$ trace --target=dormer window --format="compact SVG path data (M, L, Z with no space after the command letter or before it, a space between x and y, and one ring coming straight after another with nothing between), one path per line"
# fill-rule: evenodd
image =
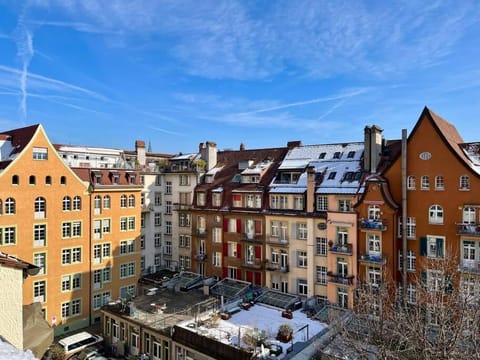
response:
M94 178L95 184L101 184L102 182L102 174L100 173L96 173L95 175L94 173Z
M328 180L332 180L335 179L337 173L333 171L333 172L330 173L328 177Z
M205 183L212 183L213 181L213 177L215 176L211 175L206 175L205 178Z
M117 186L120 182L120 177L118 173L112 173L112 182L113 184L117 184Z
M197 193L197 205L200 206L204 206L205 204L205 194L204 192L201 192Z
M346 172L344 177L344 181L353 181L354 179L354 172Z
M342 154L341 152L335 152L333 156L334 159L340 159Z
M350 151L347 156L347 158L354 158L355 154L355 151Z
M135 184L136 182L136 178L135 174L131 173L129 173L128 172L127 177L129 184Z
M326 155L326 152L322 152L321 154L320 152L319 159L324 159Z

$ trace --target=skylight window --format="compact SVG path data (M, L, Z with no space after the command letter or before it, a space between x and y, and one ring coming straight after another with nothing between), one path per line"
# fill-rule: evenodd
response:
M347 156L347 158L354 158L355 154L355 151L350 151Z
M333 156L334 159L340 159L342 154L341 152L335 152Z
M326 152L323 152L319 155L319 159L324 159L326 155Z
M328 180L332 180L336 178L335 177L337 173L335 172L331 172L328 177Z

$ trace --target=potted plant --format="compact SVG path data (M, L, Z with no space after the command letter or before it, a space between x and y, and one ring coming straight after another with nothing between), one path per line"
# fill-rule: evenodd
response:
M285 343L290 341L292 338L293 329L292 328L289 324L284 323L279 326L276 339L280 341Z

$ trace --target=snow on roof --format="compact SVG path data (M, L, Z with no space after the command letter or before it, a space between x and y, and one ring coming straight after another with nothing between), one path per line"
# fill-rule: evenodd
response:
M258 163L251 167L246 168L246 169L241 172L242 175L258 175L262 174L265 170L269 168L272 163L272 161L267 160Z
M223 192L223 187L221 186L218 187L211 190L213 192Z
M170 160L190 160L196 157L197 155L197 153L192 153L188 154L183 154L172 157Z
M476 171L479 175L480 173L480 142L476 142L472 143L469 143L461 144L461 147L468 159L471 163L470 164L474 171Z
M223 166L217 166L219 167L215 167L209 170L206 174L207 176L210 175L215 175L215 174L223 169Z
M4 359L27 360L36 360L36 358L30 350L23 351L16 348L12 345L6 342L2 341L2 339L0 339L0 359Z
M306 191L306 187L283 186L279 187L274 187L269 190L270 193L303 193Z

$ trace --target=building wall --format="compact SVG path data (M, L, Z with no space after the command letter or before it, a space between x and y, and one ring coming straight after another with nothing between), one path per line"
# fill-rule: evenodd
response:
M4 291L0 291L0 312L2 315L2 320L0 323L0 335L6 340L19 349L23 349L23 315L22 294L23 270L21 269L4 266L0 266L0 282Z

